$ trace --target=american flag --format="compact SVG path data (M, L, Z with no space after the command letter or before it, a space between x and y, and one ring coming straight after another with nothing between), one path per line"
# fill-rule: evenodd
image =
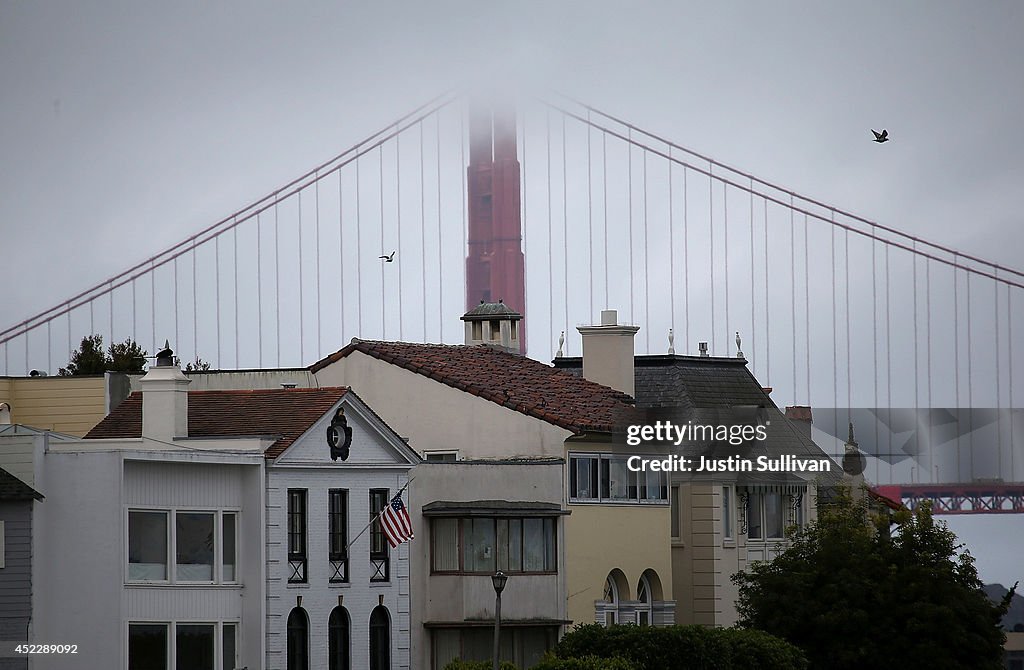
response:
M381 525L392 549L404 542L414 539L410 516L401 499L400 492L390 502L381 514Z

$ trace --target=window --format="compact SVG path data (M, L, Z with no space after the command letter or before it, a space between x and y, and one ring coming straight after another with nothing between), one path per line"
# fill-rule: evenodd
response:
M306 514L307 490L289 489L288 494L288 539L289 583L305 583L307 579L307 521Z
M436 629L432 633L432 670L440 670L453 660L459 658L465 661L491 661L493 652L493 631L488 627L468 627L464 628ZM540 662L546 652L555 646L558 628L547 626L520 626L507 628L503 626L500 633L499 653L502 661L508 661L521 668L530 668Z
M500 326L500 321L496 320L490 320L490 338L493 342L501 339Z
M634 472L628 468L628 456L597 454L569 454L569 499L574 502L651 503L669 503L668 474L660 471Z
M503 518L475 517L470 518L435 518L432 522L432 571L438 573L493 574L497 569L509 574L522 573L557 573L556 539L556 518Z
M473 341L483 341L482 328L482 321L472 321L471 324L472 331L471 336Z
M369 644L370 670L390 670L390 616L386 607L379 605L372 610L369 625Z
M510 323L510 337L513 341L518 338L518 322L513 319Z
M175 670L215 670L215 634L216 626L212 624L177 624L176 629L175 645L176 659Z
M167 581L168 535L167 512L141 511L129 511L128 548L129 554L128 579L134 581Z
M328 628L328 644L329 670L350 670L350 618L345 608L338 606L333 609L329 617Z
M454 462L458 460L458 451L434 451L432 452L424 452L424 457L427 462Z
M214 582L214 558L215 514L204 512L180 512L175 513L176 551L176 580L182 582Z
M332 489L328 491L329 559L331 570L331 575L329 579L330 583L344 583L348 581L347 528L348 507L347 502L347 491L340 489Z
M370 557L372 573L370 582L389 582L389 545L382 526L379 516L389 501L389 491L385 489L373 489L369 491L370 517L372 519L370 535Z
M237 665L237 625L233 623L224 623L222 629L222 666L223 670L234 670Z
M128 670L168 670L168 624L130 624L128 635Z
M603 601L608 604L603 611L604 615L604 624L606 627L614 625L618 622L618 613L619 601L618 586L610 573L605 582L603 594Z
M747 537L752 540L775 539L783 539L785 535L787 515L791 512L787 508L787 503L793 498L778 491L755 491L747 492L746 514L747 530Z
M732 496L731 487L727 486L723 486L722 491L722 513L723 535L725 539L733 539L732 503Z
M127 581L182 583L234 583L237 579L237 513L206 510L128 510L128 554ZM167 568L173 555L173 570ZM174 526L169 529L171 518Z
M646 576L642 575L638 584L637 593L637 599L640 604L637 608L636 613L636 621L637 625L644 626L651 624L652 606L652 601L650 585Z
M307 614L302 608L296 607L291 610L287 620L287 670L309 670L308 654L309 622Z
M678 540L681 536L680 529L680 486L674 486L671 490L670 533L672 539Z
M128 670L166 670L172 667L176 670L234 670L237 666L237 622L189 622L167 623L133 622L128 625ZM220 656L216 644L219 633L220 641Z

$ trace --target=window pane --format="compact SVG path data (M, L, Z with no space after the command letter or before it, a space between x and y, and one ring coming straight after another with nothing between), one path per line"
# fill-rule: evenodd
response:
M128 578L132 580L166 580L168 547L167 528L167 512L129 511L129 555Z
M163 624L131 624L129 631L128 670L166 670L168 654L168 626Z
M179 581L213 581L214 547L214 514L203 512L177 512L176 517L176 576Z
M344 560L347 556L347 491L336 489L329 491L329 559L336 561Z
M497 533L496 543L497 559L497 570L508 572L508 551L509 547L508 524L508 519L496 519Z
M753 539L763 539L762 528L762 512L761 495L753 492L749 494L747 510L748 528L748 538Z
M544 570L549 571L556 571L556 564L555 548L556 534L555 530L556 519L548 518L544 520L544 537L545 541Z
M546 549L545 544L543 519L523 519L524 537L524 565L523 570L527 572L544 571L544 564Z
M767 537L772 538L780 538L784 537L785 518L781 494L776 492L764 494L765 514L764 520Z
M460 632L457 630L441 630L433 630L433 650L434 668L443 668L456 658L460 657L461 653L460 646Z
M639 500L638 491L638 473L630 470L627 474L627 498L630 500Z
M371 556L386 556L388 552L388 543L378 516L388 502L388 490L370 490L370 513L373 520L371 530Z
M381 605L373 609L370 618L369 644L370 658L370 670L390 670L390 617L386 608Z
M458 557L458 519L435 519L432 521L433 535L433 571L455 571L459 570Z
M493 573L495 569L495 519L467 519L463 521L465 545L463 561L465 570L469 572L482 572Z
M629 493L629 486L630 472L627 466L627 460L619 458L614 458L610 459L603 459L608 465L608 490L607 499L616 500L627 500L630 498Z
M225 623L223 625L222 658L223 670L233 670L236 666L236 625Z
M215 625L177 624L176 629L176 670L214 670L214 645Z
M223 547L222 552L223 556L222 577L224 581L235 581L236 577L235 569L236 553L236 515L232 513L225 513L222 518Z
M509 544L508 548L509 564L508 569L511 571L523 571L522 562L523 549L522 538L522 519L509 519Z
M732 510L731 487L723 487L722 492L722 510L723 536L726 538L732 538Z
M306 490L289 490L288 495L288 554L293 557L305 557L306 553Z
M577 479L578 485L577 498L586 499L596 498L596 492L592 475L591 466L594 460L591 458L577 458Z
M680 488L677 486L672 488L670 506L671 506L670 519L670 537L675 538L680 537Z

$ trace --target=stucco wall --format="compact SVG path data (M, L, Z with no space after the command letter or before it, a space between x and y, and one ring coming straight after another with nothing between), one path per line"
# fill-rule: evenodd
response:
M415 482L411 489L410 503L417 539L413 545L412 581L414 622L454 623L475 619L493 619L495 599L491 578L485 575L431 575L430 521L419 514L424 505L437 501L460 502L491 500L550 503L562 506L563 461L557 460L545 463L422 463L412 472ZM504 621L538 619L561 621L566 619L566 575L564 518L558 517L556 542L558 569L555 575L511 575L502 597L502 617ZM421 625L412 629L413 667L431 668L431 632Z
M437 382L426 377L356 351L319 371L316 376L321 386L349 386L393 428L402 436L410 438L409 446L418 451L459 449L460 458L475 459L510 458L520 456L544 456L561 458L564 454L563 442L571 432Z

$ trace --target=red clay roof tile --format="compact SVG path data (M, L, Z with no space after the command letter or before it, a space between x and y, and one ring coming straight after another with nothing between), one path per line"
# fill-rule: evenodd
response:
M188 429L190 438L207 438L247 436L277 436L278 438L265 452L266 459L276 458L334 406L347 392L347 388L329 387L316 389L306 388L280 389L195 391L188 392ZM85 439L120 438L139 438L142 432L142 392L134 392L88 433Z
M444 384L577 433L588 430L608 432L633 415L633 401L630 396L529 358L484 345L451 345L355 340L350 345L312 365L309 370L314 373L356 351L409 370Z

